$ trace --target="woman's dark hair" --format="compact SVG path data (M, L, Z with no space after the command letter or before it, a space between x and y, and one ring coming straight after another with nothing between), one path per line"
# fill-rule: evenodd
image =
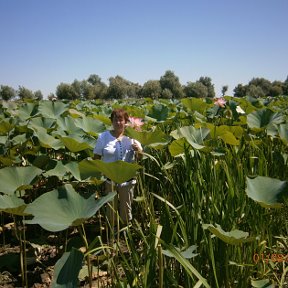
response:
M112 122L114 118L121 118L125 120L125 124L126 123L129 121L129 117L127 112L123 109L121 108L116 108L118 109L114 109L112 112L110 118Z

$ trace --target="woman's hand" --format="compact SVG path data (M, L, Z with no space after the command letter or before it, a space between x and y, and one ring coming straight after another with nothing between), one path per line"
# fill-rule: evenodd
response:
M132 147L134 151L140 153L138 152L142 152L142 150L140 146L134 141L133 140Z
M137 142L133 140L132 143L132 148L135 152L135 156L136 160L141 160L143 156L144 155L140 152L142 152L142 148L136 143Z

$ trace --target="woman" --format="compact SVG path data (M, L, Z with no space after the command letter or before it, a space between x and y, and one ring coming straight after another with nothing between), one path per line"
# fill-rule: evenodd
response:
M106 162L113 162L118 160L125 161L130 163L141 158L142 147L139 141L130 138L124 135L125 129L129 120L129 117L126 111L122 109L114 109L111 114L110 120L111 119L113 128L112 130L108 130L100 134L97 140L94 150L94 159L100 159ZM131 179L124 183L114 185L115 189L118 193L119 202L120 206L119 210L120 218L124 225L127 225L132 219L132 204L134 189L136 183L136 179ZM112 191L112 184L109 178L105 183L105 192L108 193ZM115 226L114 219L114 213L110 210L108 216L111 226ZM117 206L118 200L115 196L113 203L113 210L117 211Z

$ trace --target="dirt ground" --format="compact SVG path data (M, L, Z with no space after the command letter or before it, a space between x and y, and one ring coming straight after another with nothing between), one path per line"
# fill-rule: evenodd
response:
M26 258L27 265L28 287L37 288L46 288L51 287L51 283L53 278L54 266L57 261L61 256L63 252L63 237L67 236L67 234L60 234L54 235L44 234L35 239L27 243L26 250L27 260ZM23 287L22 281L21 270L20 247L13 236L7 237L10 234L6 234L6 245L0 244L0 288ZM111 277L105 268L93 273L93 280L92 284L93 288L110 287ZM66 246L72 245L74 247L81 246L82 243L77 243L81 237L72 231L71 230L69 236L70 238ZM79 285L79 287L88 288L87 277L83 276ZM125 254L127 248L123 239L121 247L122 247Z

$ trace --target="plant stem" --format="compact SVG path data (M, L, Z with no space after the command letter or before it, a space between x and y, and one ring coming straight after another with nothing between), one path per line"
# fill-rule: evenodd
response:
M89 284L89 288L92 288L92 268L90 256L88 252L89 247L85 231L84 226L83 224L77 228L84 242L86 251L86 255L85 257L87 262L88 270Z

